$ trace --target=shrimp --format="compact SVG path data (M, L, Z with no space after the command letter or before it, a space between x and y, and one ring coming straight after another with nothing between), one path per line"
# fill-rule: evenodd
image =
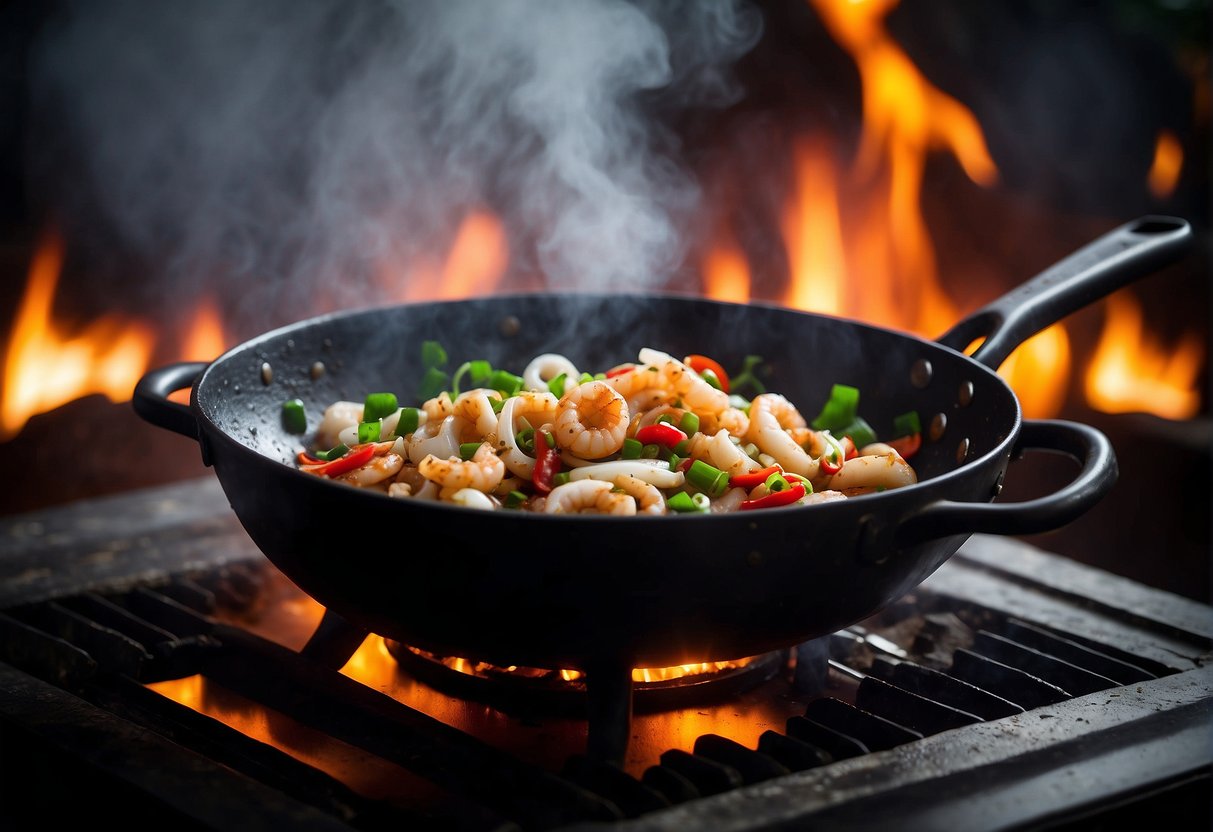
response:
M563 355L552 353L546 353L536 357L528 364L523 373L524 382L528 390L537 392L548 391L548 383L563 373L565 377L562 395L578 383L581 373L571 361Z
M646 348L639 351L639 358L643 364L656 367L658 374L664 378L665 382L689 408L699 413L715 414L725 410L729 405L728 394L712 386L690 367L668 354L654 349Z
M746 438L757 446L761 452L769 456L785 470L812 479L818 474L818 460L810 455L791 433L807 429L806 422L793 405L779 393L762 393L752 400L750 410L750 427Z
M425 414L428 421L436 423L453 414L454 410L454 406L449 394L447 391L442 391L438 396L430 399L423 403L421 409Z
M495 454L491 445L483 442L470 460L462 460L457 455L444 459L431 454L418 464L418 469L422 475L440 487L439 499L450 501L460 489L471 488L486 494L492 491L503 479L505 472L504 462Z
M342 443L341 436L342 432L351 427L356 431L364 411L364 403L341 400L328 406L325 410L315 435L316 446L326 449L334 447Z
M595 380L574 387L559 400L553 431L558 446L585 459L601 459L620 450L626 437L629 420L629 411L623 396L605 381Z
M750 418L744 410L730 406L717 413L706 413L701 415L700 430L711 435L722 429L728 431L732 436L741 437L745 436L749 430Z
M658 372L657 368L639 365L626 372L606 378L605 382L618 392L627 401L629 412L646 411L664 404L671 404L678 396L669 384L669 380Z
M852 495L879 489L892 489L916 483L917 479L915 472L904 459L892 447L884 446L888 448L887 452L874 453L854 457L846 461L838 472L825 481L824 485L828 488Z
M615 492L613 483L601 480L584 479L568 482L553 488L546 497L543 507L544 513L555 514L609 514L627 516L636 515L636 500L630 494Z
M550 392L523 391L506 399L499 415L497 433L497 447L506 466L513 474L525 480L531 480L536 460L522 451L517 444L517 420L524 418L535 428L555 421L558 398Z
M642 514L652 514L661 515L665 514L667 509L665 499L660 490L654 485L629 474L623 474L616 477L613 482L615 487L621 489L633 498L638 511Z
M381 484L398 473L404 466L404 457L399 453L389 450L383 453L378 453L368 462L358 468L333 478L358 487L368 487Z
M498 391L481 388L477 388L460 394L452 404L452 414L455 418L455 431L461 442L469 442L495 436L498 429L498 417L490 401L490 396L500 401L501 397Z

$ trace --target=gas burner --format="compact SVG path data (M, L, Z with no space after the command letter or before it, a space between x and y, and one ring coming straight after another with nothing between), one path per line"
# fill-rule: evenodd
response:
M574 670L511 666L506 667L454 657L444 657L389 639L384 639L387 650L410 675L444 692L495 705L526 705L557 713L576 713L584 710L587 690L585 673ZM785 650L732 661L699 663L666 668L637 668L632 671L633 706L637 712L655 712L724 700L738 695L770 679L789 666L789 657Z

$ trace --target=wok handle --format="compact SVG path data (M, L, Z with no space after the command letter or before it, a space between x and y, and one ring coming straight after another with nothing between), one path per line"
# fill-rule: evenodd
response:
M992 369L997 369L1016 347L1038 332L1139 278L1178 260L1189 251L1193 237L1190 225L1185 219L1167 216L1147 215L1110 231L959 322L937 340L942 345L963 352L978 338L985 338L971 357Z
M1119 470L1112 444L1101 431L1084 424L1058 420L1025 420L1011 456L1016 457L1032 449L1066 454L1080 463L1082 469L1072 481L1050 495L1026 501L1003 503L977 503L942 501L929 504L902 521L896 532L897 546L907 546L958 534L984 533L1010 535L1025 535L1055 530L1074 520L1091 508L1105 496L1118 479Z
M192 362L179 362L149 371L138 382L133 393L132 404L137 414L149 423L178 433L195 440L199 438L198 423L188 406L169 400L169 395L176 391L190 388L206 367L206 363Z

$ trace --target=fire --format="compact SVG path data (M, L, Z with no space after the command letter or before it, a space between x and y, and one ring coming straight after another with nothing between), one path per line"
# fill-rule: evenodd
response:
M1157 138L1154 158L1148 174L1148 185L1151 193L1157 198L1161 199L1171 195L1175 190L1183 164L1183 150L1177 137L1172 131L1162 130Z
M222 321L222 315L214 298L205 298L196 307L182 347L181 358L186 361L212 361L225 351L227 342Z
M1109 413L1144 412L1175 420L1189 419L1196 415L1201 404L1198 385L1204 352L1201 339L1192 333L1188 335L1169 353L1164 347L1148 337L1144 330L1140 304L1130 294L1120 292L1110 296L1106 303L1107 316L1103 332L1085 379L1085 392L1093 407Z
M27 285L7 347L3 380L3 398L0 402L0 439L6 440L18 434L30 417L90 394L102 394L115 402L128 399L135 383L148 366L154 340L153 332L144 324L110 315L97 319L75 335L65 331L53 321L53 302L64 259L64 244L59 234L49 231L37 249L30 267Z

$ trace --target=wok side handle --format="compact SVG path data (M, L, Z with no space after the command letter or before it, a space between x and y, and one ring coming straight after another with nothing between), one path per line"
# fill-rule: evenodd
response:
M190 388L206 367L206 363L192 362L179 362L149 371L138 382L133 393L132 404L137 414L149 423L175 432L195 440L199 438L198 424L189 407L169 399L170 393Z
M1118 465L1111 442L1101 431L1083 424L1057 420L1026 420L1023 425L1012 456L1035 450L1057 452L1070 456L1080 464L1080 471L1072 481L1050 495L1030 500L1008 503L974 503L941 501L929 504L902 521L895 534L896 546L903 547L953 535L979 533L1011 535L1025 535L1055 530L1078 518L1101 500L1115 484L1119 474Z
M1189 250L1193 239L1190 224L1181 218L1153 215L1147 215L1110 231L959 322L937 340L942 345L964 352L974 340L985 338L970 357L996 370L1016 347L1040 331L1134 281L1182 258Z

